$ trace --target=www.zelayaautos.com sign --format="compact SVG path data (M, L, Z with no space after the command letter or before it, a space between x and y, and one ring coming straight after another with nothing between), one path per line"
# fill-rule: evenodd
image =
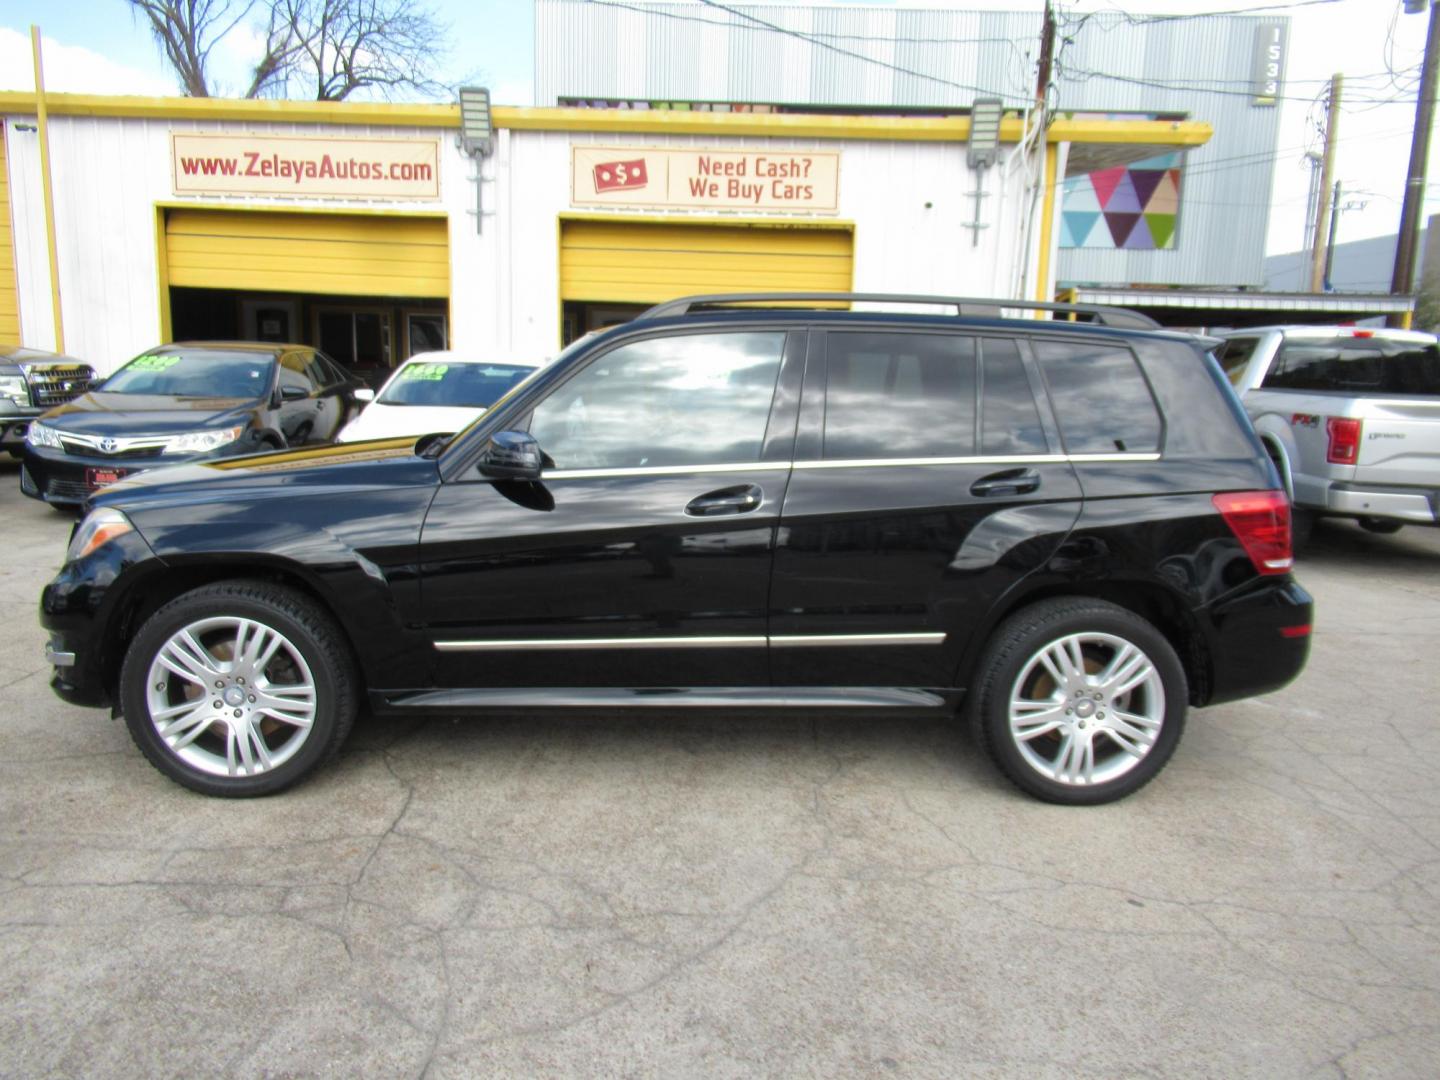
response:
M299 137L243 134L172 133L172 175L175 194L215 194L361 197L402 200L434 200L439 198L439 142L432 138Z

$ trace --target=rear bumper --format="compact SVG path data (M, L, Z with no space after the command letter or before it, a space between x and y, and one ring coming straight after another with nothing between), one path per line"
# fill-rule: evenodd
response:
M1440 488L1425 488L1358 484L1351 482L1333 482L1327 490L1325 512L1339 515L1380 517L1413 523L1434 525L1440 522Z
M1210 639L1211 661L1211 684L1204 705L1212 705L1271 692L1286 686L1301 673L1308 658L1314 613L1313 598L1293 578L1259 582L1258 587L1216 603L1208 612L1213 631Z

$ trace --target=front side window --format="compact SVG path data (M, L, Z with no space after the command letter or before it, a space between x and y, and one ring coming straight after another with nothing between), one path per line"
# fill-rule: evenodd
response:
M1037 341L1033 345L1047 383L1067 452L1074 454L1100 454L1122 452L1157 452L1162 428L1158 408L1133 354L1125 348L1101 342Z
M1400 396L1440 394L1440 352L1434 344L1419 344L1391 339L1344 337L1329 339L1291 339L1282 345L1262 384L1265 389L1387 394Z
M269 392L275 362L273 357L264 353L211 350L186 351L182 348L144 354L133 360L110 376L95 389L113 393L192 397L258 398Z
M831 332L827 337L827 365L823 457L831 460L969 456L975 453L976 344L974 338L944 334Z
M594 359L535 408L529 430L558 469L595 468L651 468L758 462L784 348L784 331L682 335L647 339L618 347Z

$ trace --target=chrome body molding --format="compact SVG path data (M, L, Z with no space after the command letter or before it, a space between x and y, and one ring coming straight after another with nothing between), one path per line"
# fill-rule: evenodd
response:
M48 664L57 667L73 667L76 662L76 656L74 652L57 649L53 642L47 642L45 649L45 659Z
M814 460L786 462L766 462L671 466L547 470L541 480L588 479L784 471L967 465L999 467L1065 463L1148 462L1160 460L1161 454L1153 452L1118 452L1114 453L970 456L868 459Z
M933 645L942 643L947 635L942 632L909 633L791 635L679 636L654 637L447 640L434 642L434 648L441 652L563 650L732 648L773 647L827 647Z
M442 652L529 650L573 650L738 647L764 647L768 640L762 635L734 636L625 637L619 638L490 639L451 641L436 641L433 647Z
M780 648L795 647L819 647L876 645L881 646L914 645L939 645L947 638L945 632L917 632L913 633L850 634L823 634L815 635L793 634L770 636L769 641L771 646Z
M384 702L389 707L401 709L427 709L452 712L474 709L560 708L742 708L821 708L940 709L952 703L943 693L923 689L876 687L832 688L715 687L711 688L545 688L482 688L421 691L390 696Z
M65 452L72 453L88 451L109 455L148 449L164 449L176 435L135 436L131 437L93 436L50 427L62 442Z

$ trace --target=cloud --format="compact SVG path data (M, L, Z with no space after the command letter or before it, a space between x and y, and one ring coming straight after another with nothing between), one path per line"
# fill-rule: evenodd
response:
M125 66L85 47L66 45L46 36L42 41L46 91L63 92L153 96L174 96L179 92L175 82L159 72ZM0 27L0 90L30 91L34 89L32 49L29 36L11 29Z

